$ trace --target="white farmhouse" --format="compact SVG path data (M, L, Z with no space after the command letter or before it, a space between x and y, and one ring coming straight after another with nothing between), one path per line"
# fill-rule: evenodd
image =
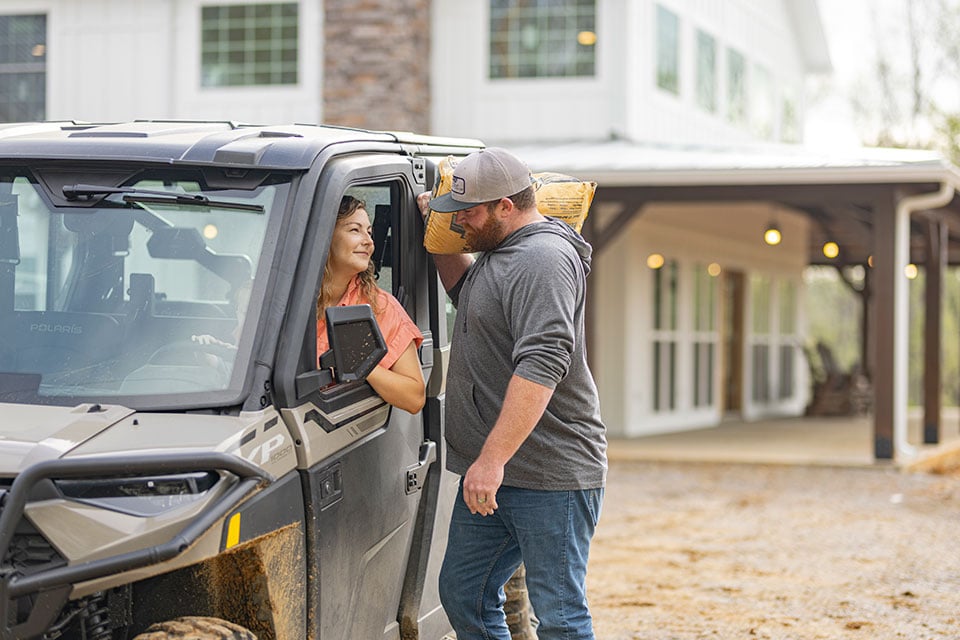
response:
M716 425L724 419L803 414L811 387L804 350L805 310L818 301L805 299L801 273L808 264L857 265L865 271L862 365L874 384L874 455L883 459L912 449L906 438L906 265L917 262L935 276L952 260L960 233L952 210L957 171L936 156L903 152L824 156L800 147L806 106L804 88L810 75L831 72L816 0L57 0L0 0L0 121L73 119L99 122L134 119L216 119L251 122L314 122L474 137L515 150L536 171L561 171L600 183L585 233L595 246L591 317L592 358L611 435L630 436ZM939 327L927 324L926 423L939 425ZM932 319L941 307L938 293L926 301ZM780 242L766 244L763 232L776 228Z

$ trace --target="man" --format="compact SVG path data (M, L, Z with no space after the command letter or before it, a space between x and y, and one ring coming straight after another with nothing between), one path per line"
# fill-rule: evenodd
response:
M480 254L476 260L469 254L434 256L441 279L458 309L447 381L447 469L463 476L450 527L447 551L440 577L441 600L459 640L510 639L503 611L503 585L523 561L530 599L539 622L537 633L540 640L595 638L584 588L590 542L599 516L606 475L606 442L595 383L587 366L584 337L585 279L589 269L591 247L565 223L542 216L537 209L530 172L523 162L503 149L489 148L466 156L453 171L451 192L431 200L428 192L417 197L421 211L456 212L471 248Z

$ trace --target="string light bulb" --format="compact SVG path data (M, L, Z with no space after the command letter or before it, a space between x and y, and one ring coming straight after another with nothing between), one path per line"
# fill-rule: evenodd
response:
M782 239L782 234L775 222L771 222L764 231L764 242L771 246L779 245Z

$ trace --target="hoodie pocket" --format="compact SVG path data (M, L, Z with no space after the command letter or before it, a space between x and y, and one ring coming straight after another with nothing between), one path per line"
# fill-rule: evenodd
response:
M465 383L462 394L448 395L447 402L447 443L457 454L471 461L478 455L490 430L490 426L483 419L476 404L474 384Z

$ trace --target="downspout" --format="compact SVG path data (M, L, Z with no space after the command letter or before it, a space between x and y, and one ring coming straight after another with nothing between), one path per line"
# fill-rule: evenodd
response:
M894 350L893 354L894 372L893 425L894 453L895 460L916 457L917 449L909 443L907 417L909 353L908 335L909 313L908 282L905 272L910 256L910 221L912 212L939 209L950 203L955 195L954 180L943 180L938 191L907 196L898 201L895 212L894 301Z

